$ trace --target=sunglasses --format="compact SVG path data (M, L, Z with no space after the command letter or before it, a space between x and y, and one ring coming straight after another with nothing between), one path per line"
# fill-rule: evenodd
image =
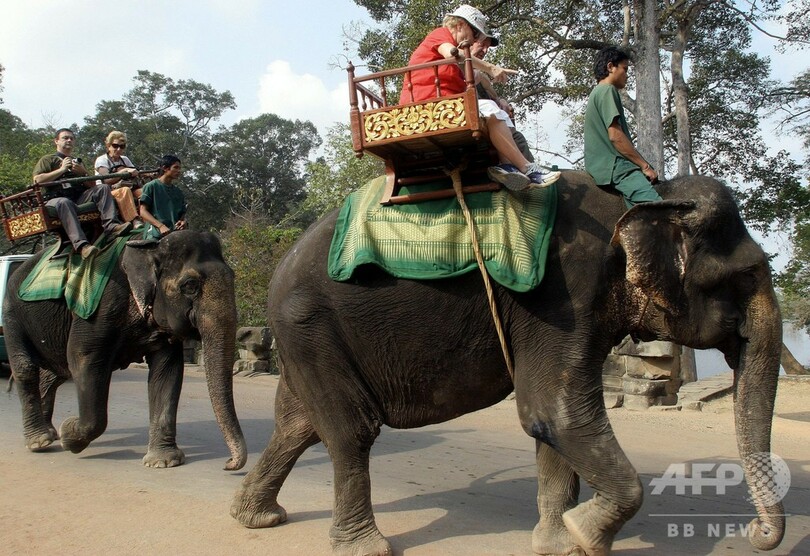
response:
M115 149L124 149L126 148L126 144L120 144L112 143L110 146Z

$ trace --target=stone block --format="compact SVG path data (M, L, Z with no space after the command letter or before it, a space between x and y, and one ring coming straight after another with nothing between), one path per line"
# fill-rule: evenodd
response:
M618 345L613 348L612 353L618 355L638 356L638 353L636 347L636 343L631 340L630 336L626 336Z
M244 359L265 360L269 360L271 356L272 342L272 336L269 328L261 327L243 327L238 329L236 339L251 355L247 357L239 357Z
M603 376L610 375L608 376L622 377L626 372L625 357L611 353L607 357L603 365Z
M234 367L234 374L270 373L271 368L270 362L266 360L244 360L240 359L235 362Z
M619 377L607 375L602 375L603 390L608 391L615 391L619 392L623 391L623 381L622 377Z
M667 380L651 380L640 378L625 376L623 380L623 390L625 394L640 395L651 398L666 395L666 386Z
M642 395L625 393L623 396L623 407L629 410L643 411L649 409L653 403L653 399L647 396Z
M668 358L654 358L626 357L626 366L627 374L634 377L653 379L660 379L678 376L678 359Z
M623 404L623 394L619 392L605 392L603 398L604 396L604 404L606 409L620 408Z
M702 401L689 400L682 404L683 409L690 410L698 411L702 411L703 403Z
M680 347L677 345L670 342L662 341L654 341L650 342L639 342L636 346L637 354L642 357L659 358L672 358L680 354Z

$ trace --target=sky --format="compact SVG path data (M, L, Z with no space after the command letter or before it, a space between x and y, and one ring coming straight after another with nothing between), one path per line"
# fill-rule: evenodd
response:
M160 0L115 3L96 0L0 0L0 63L6 68L3 79L3 106L31 127L80 125L101 100L118 100L131 89L136 71L144 69L174 78L194 80L234 94L238 108L225 113L218 123L225 125L269 111L287 119L311 120L323 135L334 122L348 122L347 76L344 69L348 60L361 63L345 33L355 24L371 24L365 10L349 0ZM530 121L519 122L534 145L547 150L561 150L567 123L561 120L559 107L548 105ZM772 55L776 78L789 79L807 67L806 53L775 53L772 40L755 33L754 49ZM773 135L773 147L786 147L798 156L801 144L797 138ZM563 166L569 166L563 159L548 159Z
M118 100L133 87L133 78L141 68L176 79L189 79L210 85L219 91L231 91L238 107L225 113L219 123L226 125L269 111L287 119L308 119L317 125L321 134L334 122L349 120L346 70L330 67L336 64L346 67L344 30L354 22L369 21L364 9L347 0L280 1L276 0L145 0L134 2L103 2L96 0L0 0L0 62L4 67L2 106L34 128L50 124L59 127L82 123L102 100Z

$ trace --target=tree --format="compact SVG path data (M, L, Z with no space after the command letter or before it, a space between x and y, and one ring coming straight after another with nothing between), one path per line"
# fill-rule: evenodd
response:
M282 229L253 222L246 223L242 219L232 218L227 227L222 233L223 248L226 261L235 272L235 291L239 326L266 326L266 311L267 293L271 277L280 259L289 249L301 233L301 229Z
M164 154L174 154L182 160L184 176L179 186L185 190L189 206L189 220L195 229L216 229L222 226L228 215L227 193L214 178L212 164L213 124L226 111L237 107L230 91L218 92L209 85L192 80L175 80L158 73L140 70L134 80L134 86L121 100L103 101L97 104L95 116L87 117L78 137L80 153L104 153L104 137L115 128L128 134L128 155L138 167L146 169L154 168Z
M20 119L4 109L0 109L0 194L8 194L19 191L32 182L32 171L38 159L54 150L53 135L42 131L35 131L28 128Z
M307 171L310 177L306 199L301 208L312 213L319 217L340 205L351 192L384 172L383 162L370 154L358 159L354 152L351 139L351 132L348 124L339 123L328 129L325 144L325 155L307 165Z
M250 223L259 220L268 223L278 223L304 199L306 183L306 161L311 151L320 145L320 138L314 125L310 121L286 120L272 114L264 114L255 118L246 119L236 123L229 129L220 131L214 138L214 168L216 172L216 181L227 187L232 193L231 211Z

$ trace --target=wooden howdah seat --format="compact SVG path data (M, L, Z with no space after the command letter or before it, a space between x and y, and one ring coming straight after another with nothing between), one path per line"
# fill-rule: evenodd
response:
M54 208L46 205L46 201L52 197L54 189L73 184L97 180L100 176L92 175L31 185L22 192L6 196L0 196L0 215L2 215L3 227L7 237L11 242L49 232L59 233L65 239L63 228ZM102 231L100 213L93 201L76 206L79 220L91 240L95 239ZM140 171L138 179L142 182L157 175L157 170ZM104 180L113 177L129 177L128 173L104 175Z
M465 193L499 190L502 185L490 181L486 176L486 168L497 163L497 154L488 141L484 121L479 115L472 63L468 46L462 43L460 49L464 57L465 92L456 95L440 96L439 66L458 63L453 59L443 60L384 71L356 77L354 65L349 64L350 120L353 148L358 158L369 152L385 162L386 185L381 204L396 204L451 197L455 194L445 169L461 168L462 183L478 183L462 188ZM401 105L389 103L387 84L398 85L404 78L413 101L410 73L418 70L432 70L436 87L436 98ZM411 186L445 179L449 189L400 195L399 191L402 186ZM399 101L399 87L395 93Z

